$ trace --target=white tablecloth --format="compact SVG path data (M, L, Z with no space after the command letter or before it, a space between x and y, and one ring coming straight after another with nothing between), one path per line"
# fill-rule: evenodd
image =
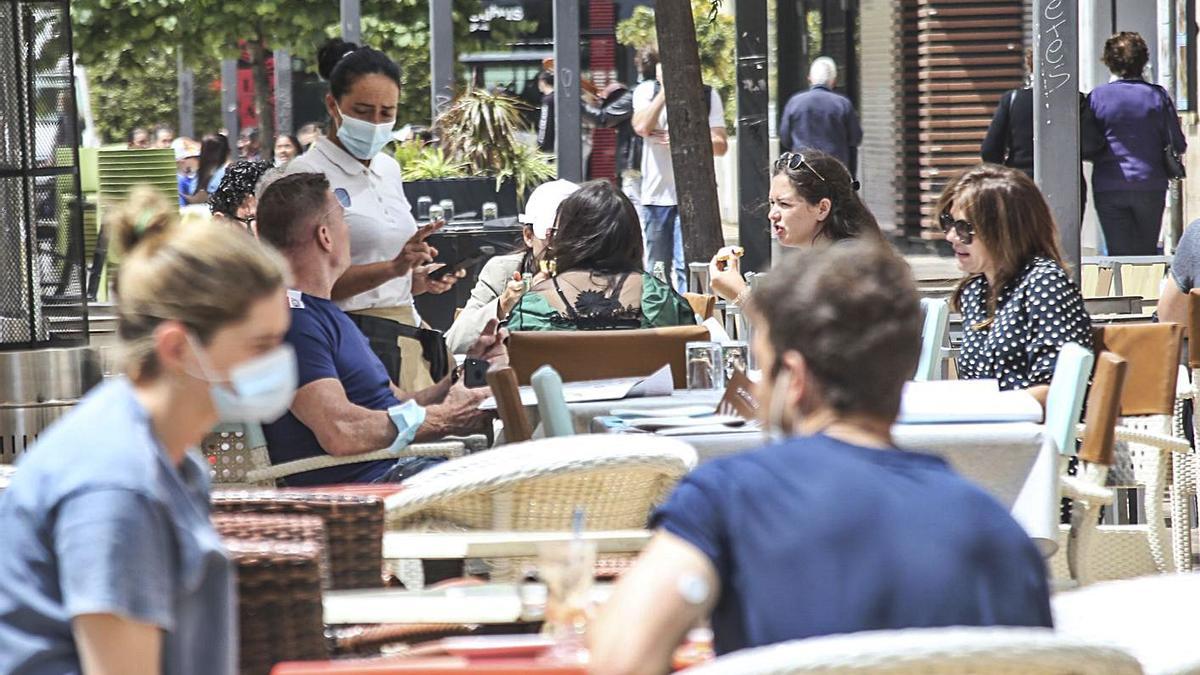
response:
M1045 556L1050 557L1057 549L1059 506L1058 474L1059 458L1054 442L1041 425L1030 423L989 423L985 424L943 424L895 425L893 435L898 446L904 449L927 452L942 457L960 474L979 485L1010 510L1015 520L1023 526ZM592 432L592 421L616 408L648 409L703 404L716 406L720 392L681 391L672 396L573 404L569 405L578 433ZM767 441L762 434L748 433L694 435L677 437L695 447L702 462L718 457L759 447Z

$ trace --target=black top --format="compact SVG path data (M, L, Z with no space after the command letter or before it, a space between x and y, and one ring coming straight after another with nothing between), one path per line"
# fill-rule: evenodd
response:
M994 115L981 149L981 154L984 161L1016 168L1023 171L1032 177L1034 169L1033 118L1033 89L1016 89L1008 92L1002 97Z
M551 92L543 96L537 131L538 148L544 152L554 153L556 137L555 120L555 93Z
M1064 270L1051 259L1036 257L1023 268L999 294L993 324L984 328L976 327L987 318L988 280L981 275L969 280L960 297L964 336L957 367L960 379L998 379L1001 390L1017 390L1050 383L1059 352L1065 343L1073 342L1092 349L1091 324L1080 291Z

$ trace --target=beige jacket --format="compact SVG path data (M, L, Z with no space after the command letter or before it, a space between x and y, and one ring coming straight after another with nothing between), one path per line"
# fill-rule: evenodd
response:
M478 338L489 320L493 318L505 319L498 316L499 297L503 292L514 273L518 271L524 256L523 252L493 257L482 268L477 282L472 291L470 299L445 335L445 339L450 350L455 354L465 354Z

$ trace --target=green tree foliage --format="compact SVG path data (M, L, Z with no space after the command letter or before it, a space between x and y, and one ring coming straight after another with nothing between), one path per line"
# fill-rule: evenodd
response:
M207 105L219 108L219 95L204 86L213 80L200 78L199 72L218 72L219 58L240 56L242 45L248 48L257 82L266 83L266 49L286 49L315 72L317 47L328 37L340 34L338 2L327 0L72 0L75 43L81 64L105 72L93 75L93 94L98 115L104 115L103 131L123 136L131 120L175 120L177 108L173 49L182 44L187 63L197 70L197 128L217 128L220 120L200 122ZM429 0L362 0L363 42L390 55L400 66L403 81L397 121L430 123ZM469 34L467 16L480 10L481 0L455 0L456 49L461 52L480 48L479 41ZM526 25L492 21L492 41L500 43ZM266 134L274 113L265 95L255 103ZM120 109L108 110L103 100L120 104ZM135 99L130 90L131 83L139 93Z
M736 35L734 18L717 10L723 0L692 0L693 14L696 26L702 77L703 81L717 89L725 108L727 128L731 131L735 130L734 120L736 85ZM654 10L646 7L636 7L629 18L620 22L616 27L617 41L636 50L657 49L657 44Z

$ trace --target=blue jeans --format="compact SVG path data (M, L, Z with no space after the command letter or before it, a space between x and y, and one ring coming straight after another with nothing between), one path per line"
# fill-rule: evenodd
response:
M642 204L642 220L645 251L645 267L647 272L652 272L655 262L664 262L664 268L672 270L672 280L677 291L682 292L687 290L687 276L678 206L663 206Z

